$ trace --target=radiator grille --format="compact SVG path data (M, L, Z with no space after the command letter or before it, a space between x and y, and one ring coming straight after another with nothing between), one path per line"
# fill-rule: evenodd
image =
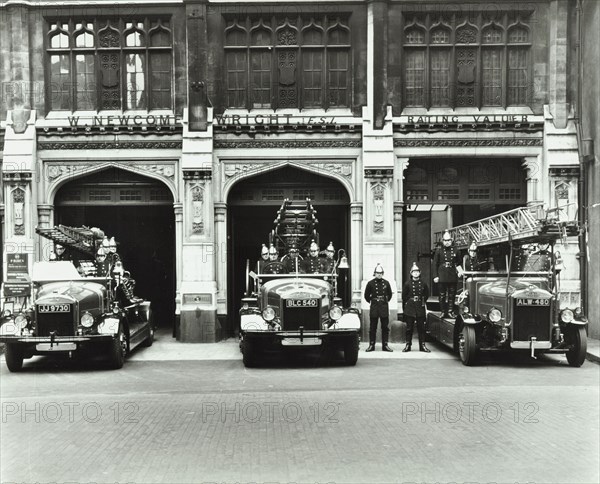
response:
M544 306L540 307L532 306L518 306L513 301L513 341L530 341L531 337L535 337L539 340L550 341L551 328L552 324L551 317L551 306Z
M287 307L285 299L281 301L283 306L282 311L282 329L286 331L291 331L298 330L300 326L303 326L305 330L320 330L320 313L321 309L319 304L313 307Z
M73 305L69 313L41 313L36 310L36 314L37 336L49 336L51 332L55 331L57 336L75 336L75 328L73 312Z

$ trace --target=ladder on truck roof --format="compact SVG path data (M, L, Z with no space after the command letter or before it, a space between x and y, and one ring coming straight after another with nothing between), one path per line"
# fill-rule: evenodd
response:
M309 198L302 202L293 202L286 198L277 213L277 217L274 221L274 228L271 234L269 242L274 244L278 250L283 249L286 253L292 246L297 248L302 252L308 249L313 238L318 245L318 235L316 228L318 221L316 217L316 211L313 207Z
M577 221L560 222L556 216L557 209L544 210L542 203L526 207L521 207L479 220L448 229L448 231L454 240L455 248L466 249L473 241L479 246L483 246L508 242L517 240L523 243L544 241L549 243L558 239L579 234ZM436 232L435 237L437 243L441 241L443 232Z
M71 227L63 225L59 225L48 228L42 228L36 227L35 232L45 238L46 238L67 248L75 250L94 259L98 246L99 247L104 237L104 231L94 227L90 228L85 226L79 227Z

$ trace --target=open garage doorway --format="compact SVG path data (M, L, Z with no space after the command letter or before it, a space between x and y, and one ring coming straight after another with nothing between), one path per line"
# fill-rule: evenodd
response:
M277 211L285 198L295 201L303 201L310 198L314 207L317 211L319 242L322 251L332 241L336 249L344 248L351 262L350 243L350 200L346 188L336 180L293 167L285 167L246 179L235 185L228 197L228 223L227 306L228 320L223 322L225 334L232 336L238 333L240 301L246 289L245 278L246 260L250 260L250 268L253 270L259 257L262 243L268 245L268 234L273 229ZM340 278L339 293L347 304L350 299L350 273L344 278Z
M151 301L156 324L160 327L172 328L174 324L175 298L175 225L172 194L166 186L158 181L144 176L115 168L111 168L72 181L61 187L55 196L55 224L96 227L102 229L108 237L115 237L118 244L117 249L125 267L136 281L135 295Z
M403 254L404 280L409 280L409 270L413 262L417 262L421 268L423 278L430 286L435 295L438 290L437 284L432 284L432 271L431 264L436 232L491 216L522 206L526 205L526 175L520 158L491 158L487 159L471 158L441 158L437 159L411 159L405 174L404 190L405 210L403 221Z

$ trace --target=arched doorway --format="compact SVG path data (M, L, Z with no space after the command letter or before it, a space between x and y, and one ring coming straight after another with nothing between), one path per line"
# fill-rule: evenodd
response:
M261 244L268 244L268 233L273 229L273 223L278 209L285 198L302 201L310 197L317 212L320 245L323 250L331 240L337 249L344 248L350 258L350 199L346 188L339 182L334 179L290 166L286 166L269 172L246 179L236 184L229 193L227 201L228 210L227 285L227 312L230 316L224 329L225 334L233 335L239 330L239 322L237 316L245 287L244 277L247 259L253 268L260 255ZM346 280L340 282L340 293L346 301L350 301L350 273Z
M136 281L135 294L151 301L156 323L163 328L172 327L174 323L175 299L175 224L172 195L167 186L154 179L116 168L109 168L77 179L63 185L56 194L54 202L55 208L54 223L70 226L94 226L100 228L110 237L114 236L118 244L118 250L125 267Z

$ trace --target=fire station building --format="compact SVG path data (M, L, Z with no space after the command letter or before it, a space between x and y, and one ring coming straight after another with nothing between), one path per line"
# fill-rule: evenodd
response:
M161 323L183 342L212 342L236 334L247 258L255 262L283 199L312 199L319 217L320 245L345 249L351 265L342 296L369 311L360 295L378 262L395 289L402 285L414 260L428 279L433 233L521 206L542 204L566 219L580 218L582 171L577 106L579 74L577 61L578 11L570 0L440 2L381 0L305 2L202 0L129 0L124 6L109 2L7 0L0 9L1 146L3 279L7 274L7 253L27 254L28 264L48 258L51 247L34 229L59 225L99 227L117 240L119 254L137 282L136 293L151 300ZM573 308L585 303L580 266L587 263L576 238L558 246L565 264L560 281L562 304ZM395 314L401 302L397 291L391 308ZM591 334L598 335L597 317L590 325Z

